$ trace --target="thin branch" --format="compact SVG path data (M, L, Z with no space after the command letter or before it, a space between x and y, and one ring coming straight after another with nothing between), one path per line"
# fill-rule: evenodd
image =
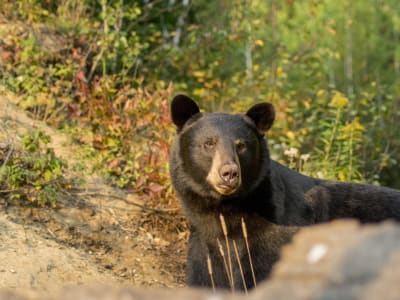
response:
M19 192L22 190L18 189L8 189L6 190L0 190L0 194L5 194Z
M149 207L133 201L127 200L126 198L117 196L115 195L99 193L100 192L75 192L72 194L79 196L85 196L111 198L123 201L128 204L138 207L145 211L154 213L163 214L167 214L171 212L176 211L175 209L167 210L157 209Z
M13 152L14 148L14 144L12 143L11 142L10 148L7 153L7 156L6 156L4 161L2 165L4 167L7 163L10 157L12 152Z

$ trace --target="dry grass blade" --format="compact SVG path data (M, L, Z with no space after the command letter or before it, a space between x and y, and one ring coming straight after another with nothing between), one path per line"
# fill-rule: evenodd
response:
M215 292L215 284L213 276L213 272L211 260L209 254L207 257L207 263L208 271L209 273L212 286L213 292Z
M253 264L251 255L250 250L248 239L247 228L243 218L241 220L243 235L245 241L247 253L248 255L250 267L252 275L254 286L255 289L256 287L256 279Z
M220 241L218 240L220 239L217 239L217 243L219 248L219 251L223 259L224 266L227 276L229 283L231 283L232 279L231 280L230 273L228 267L226 258L223 247Z
M223 215L221 213L220 216L220 221L223 233L226 238L228 234L226 223Z
M229 267L230 279L231 290L234 291L235 287L234 285L233 274L233 269L231 255L229 242L228 237L228 233L226 223L223 215L221 213L220 216L220 221L222 228L223 233L225 238L226 245L228 256L228 263Z
M237 245L235 241L236 240L233 240L233 244L236 258L239 266L241 276L244 289L246 295L248 295L248 292L246 282L244 275L242 266L241 261L238 250Z

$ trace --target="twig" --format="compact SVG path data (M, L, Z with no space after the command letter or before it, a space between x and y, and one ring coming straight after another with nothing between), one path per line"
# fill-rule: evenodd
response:
M10 157L12 152L13 152L14 148L14 144L12 142L10 145L10 148L7 153L7 156L6 156L2 165L4 167L7 163Z
M46 228L50 235L55 239L57 239L57 236L53 233L55 232L53 232L48 228Z
M5 194L10 193L22 191L19 189L8 189L6 190L0 190L0 194Z
M99 193L100 192L74 192L75 195L80 196L88 196L95 197L93 196L102 197L106 197L115 199L123 201L128 204L138 207L145 211L155 213L162 214L166 214L170 213L170 211L152 208L138 203L133 201L130 201L123 197L120 197L115 195Z
M96 69L99 62L102 58L105 50L105 46L102 46L100 51L98 55L94 58L93 63L91 69L87 78L87 82L91 82L93 75Z

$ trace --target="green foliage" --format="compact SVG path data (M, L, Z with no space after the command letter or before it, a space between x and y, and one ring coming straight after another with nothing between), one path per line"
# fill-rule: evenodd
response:
M192 1L76 0L22 1L3 1L0 6L5 16L16 23L29 20L23 29L6 35L12 37L0 43L2 53L0 67L4 72L0 75L3 85L25 97L20 105L37 117L60 127L85 128L80 140L92 146L91 156L99 161L99 166L116 185L140 191L168 191L168 184L164 158L153 159L159 148L163 154L170 140L170 127L167 119L163 117L167 110L167 99L173 92L165 88L173 81L174 90L187 93L200 101L202 108L215 111L222 110L242 112L255 102L270 101L277 107L277 121L268 136L274 156L309 174L346 180L362 180L400 186L396 165L400 160L400 138L395 125L400 105L400 10L396 0L380 1L349 0L331 1L276 1L246 0ZM298 149L298 156L287 159L283 153L290 148ZM339 99L347 99L347 104L339 108L335 103ZM131 99L136 99L131 110L123 108L132 104ZM157 132L163 133L154 140Z
M360 172L362 164L361 157L356 155L361 150L362 140L365 129L357 117L350 118L345 116L350 112L349 105L349 99L345 97L340 93L336 92L329 103L324 118L318 120L318 125L320 133L320 142L315 145L317 154L314 173L319 177L326 178L336 179L344 181L358 181L365 180Z
M22 34L23 39L12 41L10 49L12 53L12 64L7 64L8 76L2 77L7 87L23 96L23 101L19 105L31 112L37 118L60 127L73 128L78 125L81 130L69 129L76 134L76 140L92 147L87 153L88 158L98 162L96 168L108 176L111 182L121 187L134 189L138 192L153 197L170 193L167 166L168 151L172 135L168 109L168 102L172 95L172 88L167 88L163 81L147 79L148 87L143 83L144 74L138 74L139 67L150 72L150 63L143 68L140 62L147 59L142 55L150 45L159 46L160 31L153 26L146 26L144 32L136 32L136 25L142 21L138 16L148 13L149 8L139 6L138 1L81 1L70 0L53 2L46 9L33 2L29 4L36 8L31 11L30 19L36 22L44 22L38 29L29 30ZM74 27L71 19L76 18L71 10L76 10L81 14L91 18L91 22L84 22L79 19ZM63 48L59 48L57 43L50 48L45 42L46 38L57 39L67 45ZM44 37L42 28L51 31L50 37ZM146 34L146 40L142 42L141 33ZM164 4L160 4L155 10L162 10Z
M30 131L22 137L22 149L18 150L13 148L13 145L2 146L0 150L0 179L1 193L6 194L9 199L18 199L41 205L56 205L57 199L68 186L68 183L63 174L66 167L66 162L56 156L53 149L48 147L50 140L49 136L40 131Z

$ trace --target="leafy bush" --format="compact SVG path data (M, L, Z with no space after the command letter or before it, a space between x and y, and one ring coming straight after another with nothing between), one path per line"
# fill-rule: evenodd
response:
M90 145L95 150L91 152L98 160L97 168L109 177L111 181L119 187L133 189L137 192L150 196L166 196L170 191L167 163L170 143L173 136L169 113L169 102L173 94L172 86L165 88L161 82L160 87L134 88L128 85L118 90L114 94L97 96L95 90L88 89L89 93L87 98L81 98L80 106L75 106L74 118L81 128L80 132L87 132L87 134L77 134L77 140ZM108 81L100 81L98 85L108 85Z
M350 108L350 100L339 92L335 92L327 106L322 109L321 112L316 112L317 118L311 118L315 126L306 126L307 130L300 129L300 138L296 138L296 133L289 131L286 137L291 148L284 152L288 159L287 164L295 169L316 177L346 181L366 181L361 171L363 164L361 160L361 156L357 155L362 149L362 143L365 132L365 127L361 124L358 116L349 116ZM302 154L301 152L307 151L306 142L311 138L313 142L313 148L307 150L313 153L312 164L306 164L310 157L310 153ZM303 148L300 151L297 147Z
M23 144L21 149L14 148L14 145L2 145L0 151L0 181L1 193L6 195L9 199L18 199L40 205L56 205L57 199L70 185L63 175L66 168L66 162L56 156L53 149L48 147L50 140L49 136L40 131L30 131L22 137Z
M7 47L11 58L6 63L6 75L2 79L5 86L23 96L19 105L30 112L36 118L59 127L67 128L76 134L76 139L92 147L86 157L97 162L96 168L108 176L111 182L120 187L133 189L137 192L152 196L166 195L170 192L167 168L169 143L171 138L168 103L172 95L172 87L167 88L163 82L154 81L145 88L142 77L137 76L138 56L147 46L147 42L142 43L131 24L136 22L141 11L136 2L126 3L119 1L89 1L80 2L78 12L85 15L91 14L92 22L86 23L80 20L74 26L66 16L72 17L71 11L79 1L72 0L65 2L52 2L53 6L44 7L35 2L24 3L21 11L28 14L30 19L43 24L13 34L21 37L13 39ZM54 42L50 47L45 42L49 40ZM18 20L20 16L12 16ZM28 6L33 8L30 13Z

